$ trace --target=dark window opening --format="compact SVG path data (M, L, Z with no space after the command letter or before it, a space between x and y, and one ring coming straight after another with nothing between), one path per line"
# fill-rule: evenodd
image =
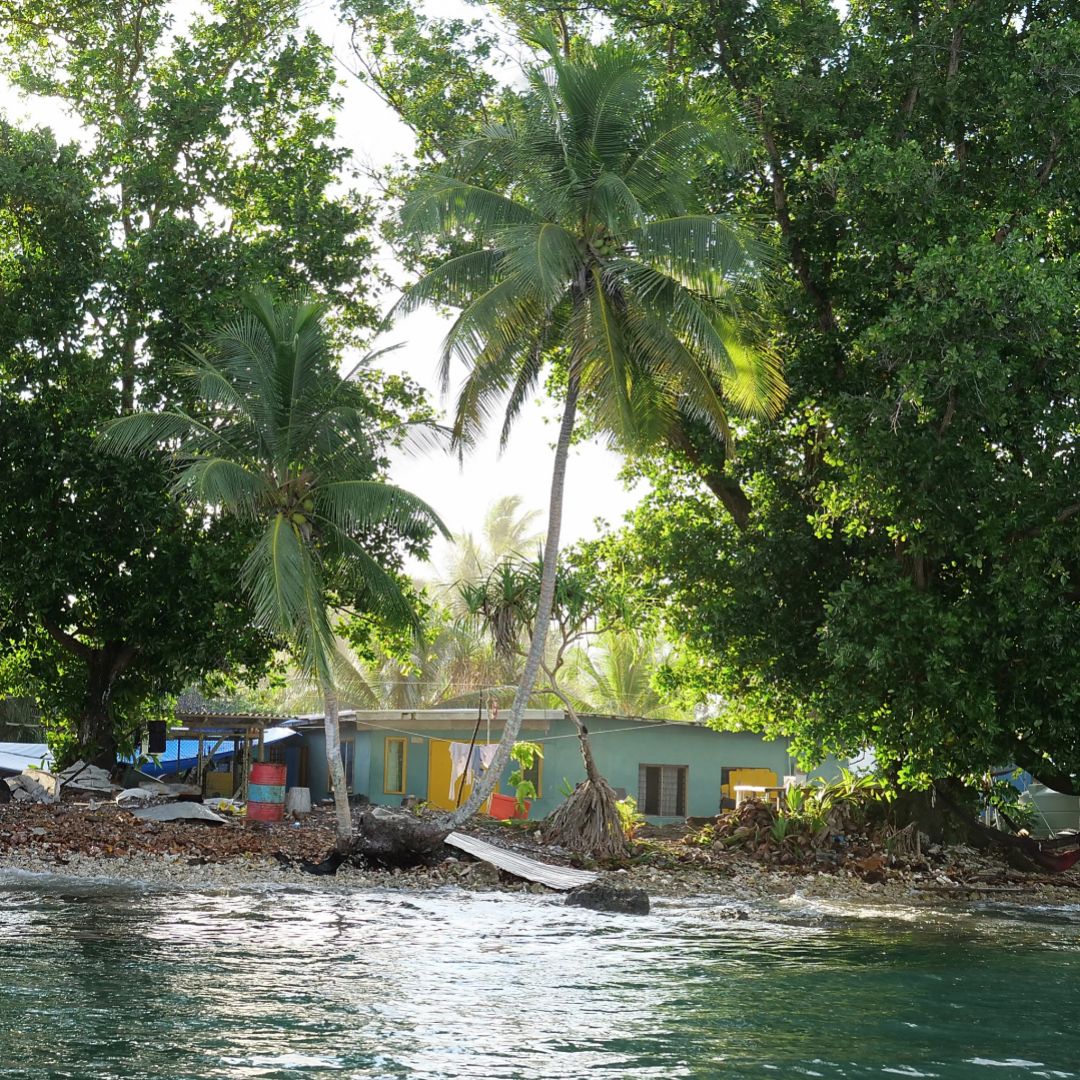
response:
M664 765L639 765L638 811L647 815L672 817L685 816L688 778L688 766Z

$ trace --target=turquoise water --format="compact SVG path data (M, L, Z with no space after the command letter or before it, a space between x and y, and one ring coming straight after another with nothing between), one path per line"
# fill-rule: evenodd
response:
M796 902L738 920L703 901L659 903L649 918L607 917L529 895L338 893L311 891L166 892L53 881L48 884L0 877L0 1077L114 1078L517 1078L561 1080L589 1077L647 1078L924 1077L961 1078L1080 1077L1080 909L860 912Z

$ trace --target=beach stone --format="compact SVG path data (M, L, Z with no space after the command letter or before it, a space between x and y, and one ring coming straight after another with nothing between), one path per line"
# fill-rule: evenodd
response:
M643 889L623 889L597 881L574 889L567 893L565 902L567 906L578 906L598 911L611 913L649 915L650 903L648 895Z

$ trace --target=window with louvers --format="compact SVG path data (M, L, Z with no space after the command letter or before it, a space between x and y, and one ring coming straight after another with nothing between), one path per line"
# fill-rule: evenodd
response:
M685 816L688 773L688 765L645 765L639 766L638 811L650 816Z

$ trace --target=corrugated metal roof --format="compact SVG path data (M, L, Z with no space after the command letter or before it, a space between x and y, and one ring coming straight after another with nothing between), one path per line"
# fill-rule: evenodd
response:
M564 891L591 883L600 876L597 872L557 866L540 862L458 832L451 832L445 839L445 843L521 878L539 883L556 890Z

